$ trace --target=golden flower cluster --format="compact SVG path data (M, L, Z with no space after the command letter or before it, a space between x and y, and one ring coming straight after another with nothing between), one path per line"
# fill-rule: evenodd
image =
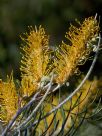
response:
M14 116L18 109L18 97L15 85L13 79L12 75L9 77L8 77L6 82L2 82L4 81L0 80L0 120L4 122L4 123L8 123L12 118Z
M33 93L38 89L38 85L41 80L41 78L47 74L47 66L49 62L49 55L48 50L49 38L45 33L45 29L40 26L38 30L37 29L35 26L35 30L31 27L30 26L30 31L28 35L26 32L25 37L24 39L22 36L22 39L25 43L26 45L22 47L23 52L24 51L21 62L22 64L20 69L22 73L22 80L21 82L23 94L26 96L30 96Z
M69 45L65 44L62 40L62 43L59 48L60 48L60 52L59 49L56 53L56 59L54 63L55 67L55 71L57 75L56 79L55 79L57 83L63 83L71 77L76 72L78 64L79 65L84 63L82 62L85 62L93 48L91 44L92 41L95 40L98 35L99 30L99 26L97 20L95 18L91 17L87 19L86 18L82 25L78 28L72 25L71 26L68 32L67 32L65 37L69 40L71 44Z

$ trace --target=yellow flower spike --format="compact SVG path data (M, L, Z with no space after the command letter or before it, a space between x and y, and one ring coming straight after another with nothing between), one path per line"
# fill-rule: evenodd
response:
M59 51L56 52L57 55L56 56L57 60L54 61L55 71L55 72L57 75L56 79L55 80L56 83L63 83L67 80L74 74L76 70L78 65L82 64L87 60L90 53L93 49L94 48L91 43L95 40L97 39L98 34L99 30L99 26L97 20L93 17L89 17L87 20L86 18L82 25L78 28L72 25L70 26L69 31L70 32L67 32L65 37L69 40L70 40L71 45L69 46L63 42L62 43L60 47Z
M31 27L30 26L30 31L28 35L26 32L25 36L27 37L21 39L25 42L25 46L22 47L23 53L24 51L21 62L22 64L20 69L22 73L22 80L21 82L22 86L22 90L24 90L24 95L29 96L33 93L35 92L38 87L38 83L39 83L42 77L48 74L47 68L49 61L49 54L48 50L49 36L46 35L45 32L44 28L43 28L40 26L38 30L35 26L35 30Z
M18 109L18 97L15 86L13 79L13 78L12 74L10 77L7 77L7 82L2 82L4 81L0 80L0 120L6 124L10 121L17 111Z

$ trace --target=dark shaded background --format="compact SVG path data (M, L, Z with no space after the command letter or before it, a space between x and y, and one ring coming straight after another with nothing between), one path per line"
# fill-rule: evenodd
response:
M21 41L19 35L28 30L28 26L30 25L35 26L35 25L39 26L40 24L45 28L47 32L50 36L51 41L50 42L51 45L58 44L64 39L65 32L68 30L69 26L70 23L74 23L75 19L76 18L81 21L85 18L93 15L94 16L97 12L101 17L102 11L102 0L0 0L0 77L5 78L8 73L9 75L13 68L14 71L14 76L19 79L20 75L19 67L20 65L20 59L21 57L19 52ZM99 60L97 63L99 69L101 69L102 62L101 59L102 59L101 54ZM84 68L87 68L87 64L86 67Z

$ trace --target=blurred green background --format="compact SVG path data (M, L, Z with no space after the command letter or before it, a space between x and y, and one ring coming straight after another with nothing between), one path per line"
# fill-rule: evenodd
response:
M20 75L19 67L20 65L20 59L21 57L19 52L21 43L20 35L28 30L27 26L31 25L33 26L38 25L36 26L42 25L50 36L50 44L52 45L57 44L57 45L61 43L62 39L64 39L65 32L68 30L69 26L70 23L74 23L75 19L76 18L81 21L86 17L93 16L97 13L101 16L102 2L102 0L0 0L0 78L5 78L8 73L9 75L13 68L14 71L14 76L19 79ZM100 62L100 68L101 66L101 60Z

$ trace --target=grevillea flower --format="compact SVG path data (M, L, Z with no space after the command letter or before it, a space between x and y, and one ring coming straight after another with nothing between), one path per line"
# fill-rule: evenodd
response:
M12 118L17 111L18 109L18 97L15 86L12 75L11 76L7 78L7 82L2 82L4 81L0 80L0 121L5 122L3 123L8 123Z
M25 45L23 45L22 49L24 53L23 54L21 62L22 64L20 69L22 73L22 81L21 81L23 93L24 95L29 96L33 93L35 92L38 87L38 85L42 77L47 75L47 68L49 60L48 45L49 41L49 37L45 34L45 29L40 26L38 30L35 26L35 31L31 26L30 28L30 32L25 34L25 39L23 36L22 39L25 43Z
M66 44L62 41L62 43L59 48L59 49L56 53L56 58L54 64L55 68L55 72L57 75L56 79L54 80L58 83L63 83L67 80L76 72L77 68L78 65L82 64L86 61L89 56L90 52L92 51L94 46L93 47L92 42L96 40L98 35L99 30L99 26L96 19L92 17L90 17L84 21L79 28L75 27L76 26L71 25L69 29L69 32L67 32L65 37L69 40L70 40L70 46Z

